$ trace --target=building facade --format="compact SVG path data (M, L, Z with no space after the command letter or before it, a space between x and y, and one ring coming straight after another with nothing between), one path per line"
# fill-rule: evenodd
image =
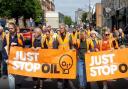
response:
M48 26L49 25L53 28L58 29L60 24L63 23L64 23L64 15L62 13L53 11L47 11L45 15L46 21L46 25Z
M128 0L101 0L102 6L103 6L104 14L103 13L104 17L104 21L105 23L103 24L109 27L113 27L111 28L115 27L117 28L117 29L121 27L121 28L125 28L128 23L128 13L127 15L128 11Z
M54 0L40 0L42 9L44 12L49 11L55 11L55 7Z
M81 24L81 19L84 12L83 10L79 8L76 12L75 10L75 21L77 24Z
M102 27L103 25L103 21L102 23L103 19L102 21L103 17L102 19L103 12L102 5L101 3L96 3L96 26L98 27Z

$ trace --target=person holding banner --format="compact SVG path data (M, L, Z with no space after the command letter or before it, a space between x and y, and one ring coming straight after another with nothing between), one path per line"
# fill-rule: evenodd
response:
M9 56L11 46L15 46L24 47L24 40L21 34L19 33L17 33L17 26L13 23L9 23L8 28L9 29L9 33L7 34L6 35L5 40L4 38L3 44L6 49L6 52ZM17 78L13 75L9 75L9 83L10 89L15 89L15 78ZM19 87L20 87L21 83L22 80L21 80L17 82L16 82ZM11 61L10 63L7 59L6 61L10 66L11 63Z
M85 62L85 53L90 52L91 49L89 45L90 45L89 39L87 37L88 35L84 32L86 31L81 31L80 34L80 38L81 39L77 40L78 49L77 47L78 53L78 58L77 71L79 83L79 87L81 87L78 89L86 89L87 87L86 73L85 70L86 72L85 65L86 67Z
M44 48L43 44L44 38L42 35L42 32L40 28L35 28L34 30L34 34L32 40L32 50L37 51L40 49L43 49ZM38 78L33 78L33 79L35 83L34 87L32 88L37 89L42 89L43 85L42 87L43 82L42 79Z
M6 36L4 40L4 46L8 47L7 48L7 50L6 50L9 55L10 47L13 46L17 46L24 47L24 40L22 34L18 33L17 32L17 28L15 24L13 23L9 23L8 30L9 28L9 32L10 33L6 34Z
M113 50L113 46L112 41L109 36L110 36L110 35L109 31L105 31L104 36L103 34L103 38L100 42L100 51L102 51Z
M99 41L97 37L98 33L96 31L92 30L90 33L90 42L91 48L91 52L98 52L99 51L99 47L98 49L99 45Z
M90 34L90 40L91 52L97 52L101 50L99 48L100 44L100 39L99 41L97 37L98 33L96 31L92 30ZM97 83L99 89L103 89L103 82L101 81L102 82L99 81L95 83Z
M5 59L9 59L8 58L5 48L3 46L3 42L5 37L5 33L2 31L4 30L2 26L0 26L0 56L1 54L0 61L0 68L1 72L0 70L1 75L0 73L1 77L2 77L6 78L7 74L7 65L5 61L7 60Z
M58 48L63 50L67 50L71 49L71 38L69 33L67 32L64 24L61 24L60 27L60 34L59 34L57 39L58 41Z
M61 24L59 28L60 30L59 35L58 33L57 41L58 47L57 48L61 50L69 50L73 47L72 46L71 42L72 43L71 41L71 37L69 33L68 33L64 24ZM58 84L58 88L61 89L65 89L69 86L68 85L73 89L75 89L74 85L73 85L72 81L66 79L62 80L58 79L58 83L56 84ZM63 84L62 82L63 80Z
M54 34L54 32L51 26L52 25L48 25L47 27L47 31L49 31L51 36L55 35Z
M114 50L113 41L113 39L110 39L110 33L107 29L103 35L103 38L100 43L100 51ZM103 82L99 82L100 88L101 89L108 89L108 86L107 81L101 81Z
M46 36L43 42L44 49L52 49L57 47L53 45L55 45L54 42L55 40L50 33L50 31L48 29L46 32Z

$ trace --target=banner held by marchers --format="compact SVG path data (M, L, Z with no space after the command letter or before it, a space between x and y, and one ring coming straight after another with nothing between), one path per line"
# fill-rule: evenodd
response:
M15 74L19 75L32 77L47 78L54 78L71 79L75 79L76 77L76 51L69 50L65 50L49 49L40 49L40 50L36 52L29 48L11 47L10 53L9 60L11 63L11 65L8 65L8 72L11 74Z
M86 56L85 62L86 60L86 66L87 80L90 81L97 81L108 80L120 78L127 78L128 76L128 48L124 48L126 49L120 49L113 51L109 51L97 52L86 54L86 55L85 58Z

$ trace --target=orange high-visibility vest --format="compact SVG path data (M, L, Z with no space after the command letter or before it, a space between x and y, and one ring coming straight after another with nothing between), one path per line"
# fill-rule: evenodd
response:
M72 32L71 36L73 45L74 44L76 44L77 40L77 33L73 34Z
M58 36L59 48L60 49L67 50L71 49L69 47L69 34L67 33L64 39L64 40L60 37L62 36Z
M41 45L43 49L44 47L44 45L43 45L45 37L47 36L42 34L41 37L42 37L41 40ZM34 44L35 38L33 34L32 39L32 47L34 47Z
M112 41L111 40L107 40L107 41L102 40L101 42L100 40L100 51L104 51L109 50L112 48Z
M48 48L48 49L52 49L53 47L53 38L51 36L48 42L48 39L45 38L46 44Z
M10 33L6 34L6 38L7 46L7 50L6 50L9 55L9 51L10 47L9 48L10 40L10 34L8 34ZM20 40L20 36L23 36L21 34L17 34L18 42L18 44L23 45L23 43L21 39Z
M4 39L5 35L4 31L3 33L2 31L2 39Z
M91 31L90 30L86 30L86 32L88 36L89 38L90 36Z
M90 39L89 42L92 49L94 49L94 47L95 47L92 39ZM97 47L97 49L99 45L99 41L96 39L95 39Z
M89 49L90 42L89 41L91 40L87 39L86 40L87 48L87 52L90 48ZM77 39L77 45L79 49L80 46L80 39Z
M114 38L112 33L110 33L109 40L111 40L112 43L114 42L115 42L115 46L112 44L112 47L113 45L115 49L118 49L119 47L118 43L116 39L117 38Z

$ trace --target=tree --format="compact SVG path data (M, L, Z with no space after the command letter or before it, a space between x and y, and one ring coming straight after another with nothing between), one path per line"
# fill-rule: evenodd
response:
M38 22L39 17L41 18L43 14L41 7L40 1L38 0L0 0L0 7L1 5L0 12L0 17L4 18L2 17L14 18L18 19L18 18L23 16L25 19L29 19L30 17L34 18L34 20Z
M64 23L69 26L72 24L72 20L70 16L65 16L64 19Z
M40 4L39 0L34 0L35 2L35 14L34 19L35 17L35 22L39 23L43 18L44 20L44 14L41 8L41 4Z
M87 17L88 13L86 12L85 11L82 15L82 19L81 17L82 22L87 23Z

